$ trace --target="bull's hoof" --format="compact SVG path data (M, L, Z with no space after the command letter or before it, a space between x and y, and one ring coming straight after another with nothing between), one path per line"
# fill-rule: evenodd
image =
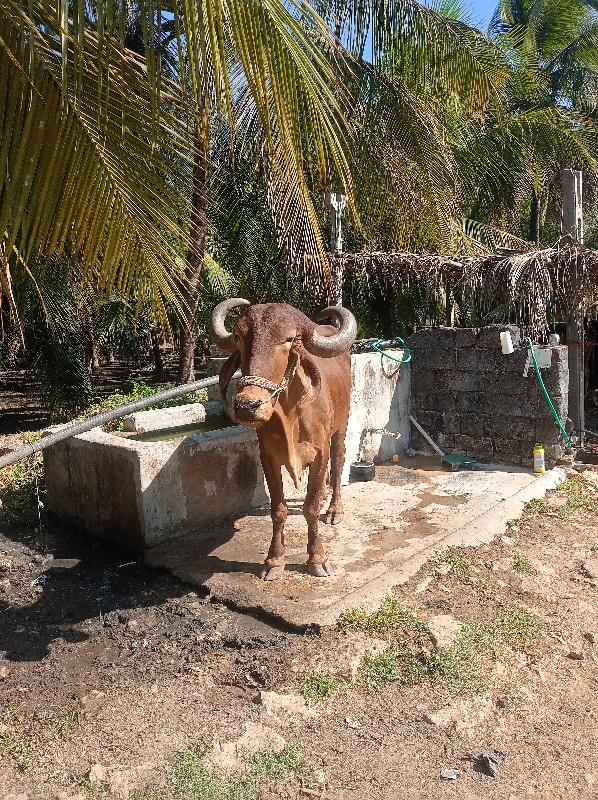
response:
M337 512L333 510L328 510L324 517L324 523L328 524L337 525L342 521L343 517L343 512Z
M315 577L323 577L323 578L332 576L333 572L331 567L328 562L318 563L311 563L307 562L307 569L309 574Z
M270 566L266 565L264 570L261 573L261 579L265 581L273 581L277 580L282 577L285 569L285 565L279 566Z

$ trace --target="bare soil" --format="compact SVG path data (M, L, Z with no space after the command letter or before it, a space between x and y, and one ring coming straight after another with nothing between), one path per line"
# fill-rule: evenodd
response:
M481 691L438 676L409 686L397 679L373 688L358 682L317 703L306 704L301 696L301 676L325 673L350 681L361 658L416 636L407 626L363 634L343 628L297 632L281 630L266 620L212 603L166 573L148 569L139 558L91 542L43 512L39 527L34 496L28 518L3 524L0 539L0 798L107 798L176 800L187 797L174 781L181 754L199 738L215 745L206 763L214 775L237 769L245 749L279 748L284 741L302 743L305 771L259 782L258 798L318 798L322 800L483 798L506 800L598 797L598 665L598 562L597 516L585 507L563 514L567 494L557 491L490 545L464 550L430 564L394 593L402 607L414 610L425 622L443 614L484 627L512 610L533 613L546 623L537 636L484 650L478 665L488 687ZM490 746L507 755L492 778L477 757ZM4 435L2 447L18 447L18 435ZM440 778L446 767L460 771L456 781ZM209 800L225 795L195 793Z

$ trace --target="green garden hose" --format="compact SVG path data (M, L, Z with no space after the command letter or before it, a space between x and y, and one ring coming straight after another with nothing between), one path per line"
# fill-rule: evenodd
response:
M571 452L573 446L570 438L562 424L544 384L535 356L532 342L530 338L527 339L531 356L535 371L537 377L548 405L559 428L567 443L567 452Z
M398 336L390 340L386 340L381 338L375 341L372 345L373 349L380 353L387 358L398 363L409 363L411 360L411 352L404 341ZM406 353L406 357L402 359L395 358L379 347L380 344L385 341L398 342L405 351Z

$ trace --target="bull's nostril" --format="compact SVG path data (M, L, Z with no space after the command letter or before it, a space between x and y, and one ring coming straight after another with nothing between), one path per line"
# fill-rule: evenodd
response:
M242 411L254 411L258 409L262 404L262 400L243 400L235 399L235 409Z

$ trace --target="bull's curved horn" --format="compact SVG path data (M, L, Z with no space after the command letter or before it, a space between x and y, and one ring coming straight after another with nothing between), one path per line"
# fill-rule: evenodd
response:
M234 335L227 330L225 324L226 317L234 308L247 306L251 305L250 301L242 298L230 298L218 304L214 309L211 316L209 327L209 334L212 341L215 345L225 352L232 354L236 349L236 345Z
M357 335L357 324L354 316L349 310L341 306L330 306L315 316L316 321L331 317L335 318L340 324L338 332L330 336L323 336L314 329L310 337L303 343L307 351L314 355L322 357L332 357L349 350Z

